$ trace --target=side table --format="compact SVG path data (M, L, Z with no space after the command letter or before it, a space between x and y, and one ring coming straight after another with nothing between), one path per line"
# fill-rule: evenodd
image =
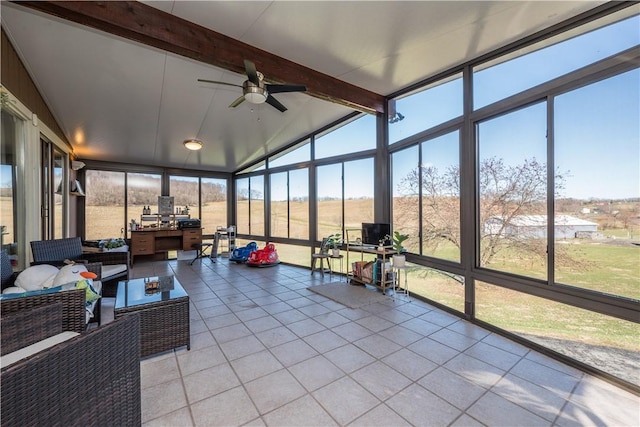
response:
M409 266L401 266L403 267L395 266L391 266L395 272L394 276L394 300L396 295L403 295L407 297L408 302L411 302L408 283L408 272L410 268ZM404 272L404 287L400 287L400 278L401 272Z
M334 260L338 259L340 264L340 268L339 272L340 274L339 279L340 283L342 281L343 265L343 260L344 256L342 255L338 255L336 256L330 255L328 259L329 266L330 270L330 276L332 281L332 276L335 270L334 269L332 264Z

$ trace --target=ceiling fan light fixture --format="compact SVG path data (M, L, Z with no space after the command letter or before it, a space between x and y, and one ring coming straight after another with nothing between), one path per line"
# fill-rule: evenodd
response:
M196 139L188 139L184 141L183 140L183 145L189 150L196 151L201 149L203 144L200 140Z
M249 85L244 87L244 98L249 102L255 104L262 104L267 100L268 94L264 88L256 86Z

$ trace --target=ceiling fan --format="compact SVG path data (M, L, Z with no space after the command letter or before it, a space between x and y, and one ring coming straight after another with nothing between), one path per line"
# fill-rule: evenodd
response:
M264 82L264 78L263 74L257 71L254 63L248 60L244 60L244 65L248 79L241 85L224 82L201 79L197 81L239 87L243 88L243 94L228 106L234 108L241 104L245 100L254 104L268 103L283 113L288 109L270 94L276 93L291 92L302 92L306 91L306 87L302 85L270 84Z

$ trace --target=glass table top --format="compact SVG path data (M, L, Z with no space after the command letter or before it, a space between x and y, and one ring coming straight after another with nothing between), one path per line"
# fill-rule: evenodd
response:
M188 296L186 292L177 279L173 276L155 276L150 277L126 280L118 282L118 287L115 304L115 309L119 309L152 303L161 302Z

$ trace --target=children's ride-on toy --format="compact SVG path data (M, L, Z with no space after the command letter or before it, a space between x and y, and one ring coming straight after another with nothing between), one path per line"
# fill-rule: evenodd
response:
M229 260L238 263L242 263L246 262L252 252L256 251L258 248L256 242L249 242L246 246L237 248L233 250L232 254Z
M263 250L262 248L251 253L245 265L251 266L258 267L267 267L276 265L280 263L274 244L268 243Z

